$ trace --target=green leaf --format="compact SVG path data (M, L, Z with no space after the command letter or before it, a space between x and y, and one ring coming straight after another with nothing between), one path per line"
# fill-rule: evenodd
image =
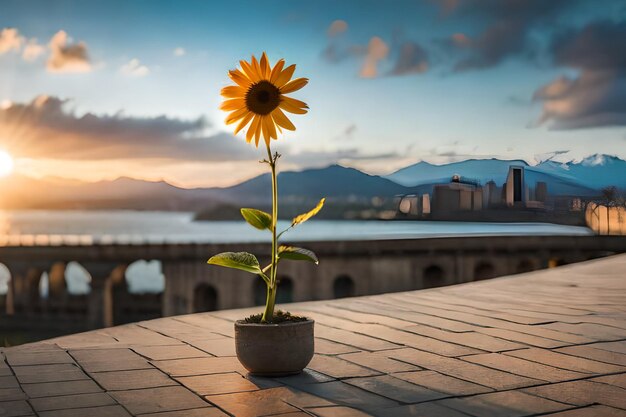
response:
M260 264L255 256L246 252L224 252L210 258L207 263L220 266L241 270L255 274L264 275L260 267Z
M308 220L317 214L322 208L324 204L326 198L322 198L319 202L316 207L309 211L309 212L301 214L294 218L293 218L291 227L293 227L304 222Z
M319 262L317 257L313 251L307 249L296 247L280 245L278 252L278 259L298 260L302 260L312 262L318 264Z
M243 208L240 210L243 217L249 224L258 229L262 230L266 229L271 230L272 220L272 216L269 214L263 211L251 208Z

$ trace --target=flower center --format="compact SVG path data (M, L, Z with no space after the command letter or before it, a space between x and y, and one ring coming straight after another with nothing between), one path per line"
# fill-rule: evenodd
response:
M266 115L272 112L280 103L280 91L276 86L268 81L260 81L250 87L246 93L245 98L246 106L251 112L262 115Z

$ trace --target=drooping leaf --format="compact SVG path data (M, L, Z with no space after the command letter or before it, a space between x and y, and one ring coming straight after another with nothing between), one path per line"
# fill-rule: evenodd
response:
M293 218L292 223L292 227L293 227L304 222L308 220L317 214L322 208L324 204L326 198L322 198L316 206L316 207L309 211L309 212L298 215L297 217Z
M251 225L257 229L262 230L266 229L271 230L272 220L272 216L265 212L257 209L249 208L243 208L240 210L244 219Z
M313 251L303 248L290 246L280 245L278 252L278 259L298 260L302 260L312 262L318 264L319 262L317 257Z
M255 256L246 252L225 252L216 255L210 258L207 263L220 266L241 270L255 274L263 275L259 262Z

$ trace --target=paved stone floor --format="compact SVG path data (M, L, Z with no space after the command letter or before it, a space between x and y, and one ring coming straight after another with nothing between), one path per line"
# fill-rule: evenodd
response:
M250 377L234 357L233 322L253 310L237 310L173 317L67 336L39 343L4 349L0 355L0 416L66 416L89 417L143 415L166 417L267 416L380 416L516 416L547 415L565 417L626 416L626 255L533 273L437 289L339 300L290 304L289 310L306 314L316 319L316 356L302 375L273 379Z

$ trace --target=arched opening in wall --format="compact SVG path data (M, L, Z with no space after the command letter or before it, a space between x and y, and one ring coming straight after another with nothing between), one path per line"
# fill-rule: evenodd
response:
M65 303L64 310L71 314L87 314L88 306L88 295L91 291L91 286L92 278L90 274L82 265L77 262L72 261L65 266L64 273L64 280L68 297Z
M263 305L266 303L267 293L267 286L264 280L259 276L254 278L253 287L253 293L254 305L257 306ZM279 291L280 293L280 288Z
M495 270L494 266L490 263L486 262L480 262L475 266L474 271L474 281L488 279L495 277Z
M127 266L124 272L124 282L117 281L113 287L113 300L114 320L115 324L121 324L161 317L162 305L162 295L165 285L165 278L162 272L162 266L160 261L156 260L147 261L145 260L138 260Z
M0 314L6 313L13 313L8 311L14 307L8 305L11 301L8 300L8 294L11 277L10 271L4 264L0 263Z
M351 297L355 295L355 285L353 279L347 275L342 275L334 279L333 288L333 292L334 298L340 298Z
M436 265L431 265L424 269L423 274L423 288L433 288L443 286L445 277L444 270L440 266Z
M532 261L528 259L522 259L517 265L516 269L516 273L524 273L533 271L535 269Z
M196 286L194 290L193 303L193 312L201 312L214 311L218 309L218 293L216 289L210 284L203 283Z
M289 303L293 302L293 282L291 278L287 276L278 276L278 291L276 295L276 303L278 304Z

